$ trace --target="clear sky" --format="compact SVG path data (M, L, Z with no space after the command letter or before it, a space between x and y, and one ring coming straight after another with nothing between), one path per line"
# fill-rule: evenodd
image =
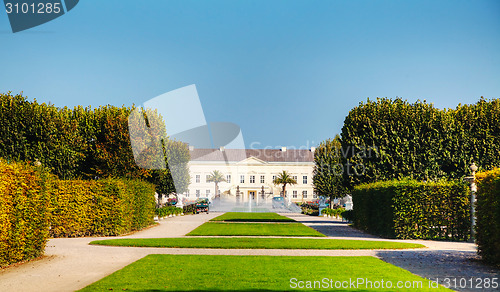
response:
M244 1L90 0L82 0L73 10L53 21L26 31L12 34L6 12L0 10L0 92L23 92L28 98L61 106L90 105L126 105L139 104L168 91L196 83L207 121L233 122L241 127L247 147L286 146L311 146L340 133L344 119L350 109L369 98L400 96L411 101L426 100L441 108L454 107L459 103L474 103L481 97L500 98L500 1L277 1Z

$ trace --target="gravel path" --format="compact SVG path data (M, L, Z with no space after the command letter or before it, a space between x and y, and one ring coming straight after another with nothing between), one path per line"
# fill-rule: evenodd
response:
M451 284L450 288L457 291L500 291L500 289L479 289L475 288L475 284L481 284L477 287L485 287L482 283L485 279L497 278L500 282L500 270L485 265L480 262L480 258L477 254L477 247L474 243L421 240L389 240L404 242L419 243L428 247L427 249L395 250L374 251L374 256L411 272L425 278L436 280L443 285ZM289 217L315 229L331 238L361 240L387 240L363 232L350 227L347 223L335 219L320 217L315 217L298 214L289 215ZM470 286L472 278L472 289ZM462 286L459 284L462 280Z
M260 255L325 256L374 256L426 278L434 279L439 278L441 284L443 277L461 278L460 277L500 278L500 272L487 267L477 261L475 244L415 240L406 242L414 242L426 245L428 249L399 250L395 251L387 250L382 251L372 250L280 250L258 249L198 249L112 247L88 245L89 241L112 238L88 237L86 238L61 238L49 240L44 258L8 268L0 271L0 291L72 291L80 289L149 254L196 254L219 255ZM215 217L221 213L211 213L192 216L180 216L163 220L156 226L121 238L150 238L183 236L203 223ZM295 214L283 214L303 223L325 234L331 238L375 240L384 240L356 230L343 223L333 219ZM467 289L454 289L467 292Z

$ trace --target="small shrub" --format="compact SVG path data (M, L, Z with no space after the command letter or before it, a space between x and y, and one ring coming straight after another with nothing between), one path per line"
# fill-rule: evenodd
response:
M161 217L166 217L170 215L179 215L184 212L183 211L183 210L184 209L173 206L163 206L165 207L158 208L155 210L155 214L159 216L157 217L163 218Z
M183 213L186 214L195 214L196 212L196 204L193 203L193 204L184 205L183 208Z

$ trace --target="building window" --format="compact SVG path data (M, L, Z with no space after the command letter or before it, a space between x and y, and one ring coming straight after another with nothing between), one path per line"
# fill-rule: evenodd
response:
M295 198L297 198L297 191L295 190L294 189L292 197Z
M196 183L200 183L200 175L196 175L196 179L195 177Z
M186 197L189 197L189 189L185 194Z
M210 175L206 175L206 182L210 181L209 180Z
M261 184L265 183L265 177L266 176L262 175L260 177L260 183L263 183Z
M317 198L317 194L315 192L313 195L314 200L315 199Z
M303 176L303 184L307 184L307 176Z
M207 189L206 192L206 193L207 198L210 194L210 189Z
M297 176L292 176L293 180L297 181Z
M240 183L245 183L245 176L244 175L240 175Z
M252 183L255 183L255 176L253 175L251 175L249 180L251 184Z
M307 191L303 191L302 194L303 198L306 199L307 197Z
M200 190L196 190L196 197L199 198L200 196Z
M226 178L227 183L231 183L231 175L227 175Z
M276 178L276 175L273 175L272 180L273 178L273 183Z

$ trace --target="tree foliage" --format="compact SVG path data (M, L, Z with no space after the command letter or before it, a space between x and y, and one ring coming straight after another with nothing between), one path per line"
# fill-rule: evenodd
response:
M482 98L475 105L458 105L456 109L439 110L429 103L418 101L412 104L399 98L394 100L379 97L376 101L369 100L351 110L345 120L342 130L342 163L345 168L344 177L347 184L351 187L357 184L408 177L420 180L435 180L441 178L459 178L468 173L468 166L473 161L485 170L500 164L500 99L486 100Z
M293 185L297 184L297 181L286 171L281 171L283 172L279 173L273 181L273 184L276 185L282 185L282 196L285 197L286 193L286 184Z
M344 184L343 175L344 169L342 162L341 140L339 135L336 135L334 139L330 139L323 142L316 148L314 157L315 165L313 173L313 183L315 192L320 196L329 197L331 203L333 199L342 197L348 192Z
M133 112L136 112L134 107L101 106L95 109L79 106L72 109L55 107L54 105L40 104L36 101L30 102L23 95L0 94L0 157L10 161L33 161L38 160L54 174L63 179L89 179L115 177L121 177L135 179L146 179L155 184L157 192L166 194L177 191L182 192L186 190L189 183L189 174L187 164L189 160L189 151L184 143L168 140L163 119L156 111L147 110L147 124L154 124L158 127L149 127L146 135L138 136L145 140L157 135L161 144L157 145L145 145L142 155L135 159L130 137L130 132L143 130L133 126L129 128L129 118ZM154 165L163 165L164 169L154 170L138 166L140 159ZM174 185L171 169L175 167L174 173L177 185ZM146 115L140 115L136 119L145 119ZM166 157L171 157L171 162Z
M216 170L215 170L210 174L209 174L207 178L207 182L213 182L215 185L215 196L218 197L219 195L219 190L218 186L220 182L225 182L227 181L224 176L220 171Z

